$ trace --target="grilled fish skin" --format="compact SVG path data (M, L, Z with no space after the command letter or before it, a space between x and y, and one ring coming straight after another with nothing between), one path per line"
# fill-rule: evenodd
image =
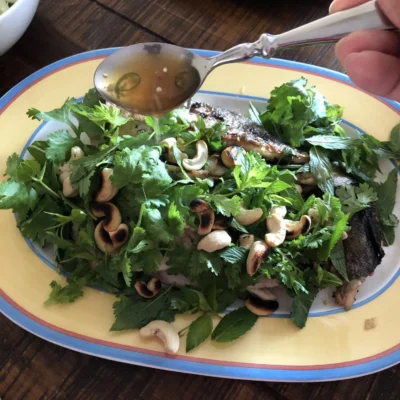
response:
M373 273L378 265L380 265L385 253L381 245L381 232L376 212L376 208L374 204L369 208L354 214L350 221L351 230L348 234L348 238L343 241L347 270L349 281L337 289L335 295L336 302L347 310L351 308L355 300L355 296L365 279Z
M204 119L206 126L211 126L218 122L224 122L229 130L223 139L229 146L235 145L249 151L253 150L257 152L268 161L275 161L282 160L298 164L306 164L309 160L309 156L307 153L298 151L281 143L273 137L264 129L249 119L235 112L228 110L212 106L208 104L196 102L191 105L190 112L200 116Z

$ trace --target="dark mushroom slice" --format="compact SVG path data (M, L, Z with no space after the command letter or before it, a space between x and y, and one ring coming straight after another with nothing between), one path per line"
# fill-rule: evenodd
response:
M197 214L199 218L199 225L197 231L198 235L206 235L211 232L214 225L215 219L215 214L209 204L205 201L200 199L196 199L191 202L189 206L190 206L191 211Z
M251 245L249 253L246 264L247 273L251 276L255 274L259 268L262 262L269 254L271 250L269 246L263 241L256 241Z
M279 307L279 303L275 300L263 300L259 298L254 296L250 296L245 302L245 304L246 308L254 314L260 316L266 316L270 315L275 312L278 308Z
M110 255L115 254L122 245L127 241L128 237L129 229L126 224L120 224L116 230L111 232L107 232L104 228L104 221L101 221L96 227L94 235L95 241L98 248L102 251Z
M238 146L230 146L223 150L221 154L221 160L226 167L232 169L237 165L238 165L238 160L239 156L245 154L246 152L245 150Z
M92 207L92 214L99 218L103 218L103 228L108 232L117 230L122 221L121 219L121 215L118 208L113 204L109 202L105 202L103 203L95 203Z
M141 281L137 281L135 285L135 288L139 295L145 298L151 298L158 294L161 288L161 281L157 278L153 278L146 284L145 282Z
M229 225L233 219L233 216L229 217L227 217L221 214L216 214L215 217L214 224L212 229L215 230L224 230L228 228L230 226Z

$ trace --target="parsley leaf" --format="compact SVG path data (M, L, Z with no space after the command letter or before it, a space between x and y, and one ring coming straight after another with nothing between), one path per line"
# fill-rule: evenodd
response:
M211 316L207 314L201 316L191 323L189 327L186 344L186 352L188 352L199 346L202 343L209 337L210 337L213 329L213 322Z
M219 342L230 342L237 339L242 336L252 328L256 322L258 318L258 316L250 312L246 307L242 307L235 310L224 316L215 329L212 334L212 340Z

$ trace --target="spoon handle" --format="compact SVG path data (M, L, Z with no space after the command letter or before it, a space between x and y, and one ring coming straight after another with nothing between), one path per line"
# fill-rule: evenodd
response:
M395 29L387 17L383 14L375 0L373 0L354 8L336 13L310 23L282 34L270 37L269 43L271 49L275 49L306 45L329 43L337 41L349 33L362 29L371 29L388 30Z
M330 15L276 36L265 33L255 43L247 43L236 46L216 56L209 59L212 69L223 64L246 60L256 56L271 57L275 50L292 47L310 45L321 44L335 42L346 35L357 30L364 29L395 30L396 28L382 12L377 4L376 0L372 0L357 7Z

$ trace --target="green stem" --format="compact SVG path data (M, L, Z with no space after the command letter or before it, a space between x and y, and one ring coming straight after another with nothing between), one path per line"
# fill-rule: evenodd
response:
M48 191L51 195L57 199L61 199L59 195L55 192L48 186L42 181L40 179L36 178L33 178L31 179L38 183Z
M137 227L140 227L142 221L143 213L144 215L145 206L146 205L142 204L140 209L137 225Z
M181 337L184 333L187 329L188 330L190 325L189 325L185 327L178 332L178 335Z

